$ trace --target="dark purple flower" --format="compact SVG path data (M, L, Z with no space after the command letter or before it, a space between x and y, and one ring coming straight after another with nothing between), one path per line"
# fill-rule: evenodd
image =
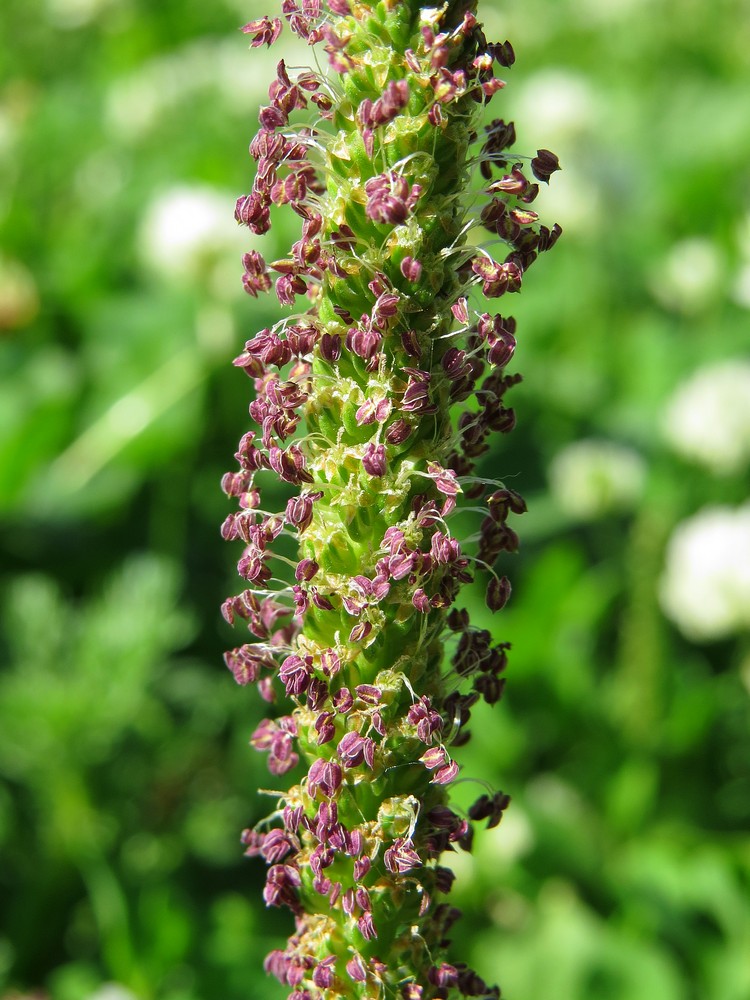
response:
M333 699L334 707L339 714L347 714L350 710L353 704L353 698L348 688L342 687L334 694Z
M415 608L422 613L428 613L431 609L430 601L424 589L420 587L415 590L412 597L412 603Z
M318 964L313 972L312 977L313 983L321 989L330 989L334 986L335 976L334 968L336 960L336 956L330 956Z
M449 760L446 750L441 746L432 748L427 751L419 758L428 770L432 770L438 767L445 765Z
M307 776L307 786L309 794L314 797L319 788L329 799L333 796L341 784L342 780L342 770L339 765L324 758L318 758L313 763Z
M372 914L371 912L368 912L361 914L357 920L357 926L363 937L367 940L372 940L378 937L374 924Z
M310 524L312 520L314 502L322 496L321 492L314 493L304 492L298 496L290 499L287 504L286 509L285 516L288 523L297 528L301 534ZM305 577L306 580L312 577Z
M442 362L442 367L447 377L452 381L456 381L464 377L471 372L471 368L467 360L466 352L457 348L450 348L443 357Z
M497 703L501 698L504 692L506 681L504 677L500 678L491 674L484 674L474 680L474 688L483 698L486 703L491 706Z
M256 251L251 251L244 254L242 260L244 270L243 279L243 285L246 291L254 297L257 297L258 293L268 291L271 286L271 279L267 271L265 262L261 254Z
M406 256L403 260L400 266L401 272L406 279L412 282L418 282L421 278L423 267L422 263L418 260L410 256Z
M397 445L403 444L411 434L413 429L411 424L407 422L404 418L398 417L388 428L385 436L388 444Z
M307 692L307 706L314 711L318 711L329 696L329 689L327 684L321 679L314 676L309 685Z
M320 567L316 561L309 559L301 559L295 570L295 577L298 582L308 582L315 577Z
M270 227L270 212L267 204L255 192L249 195L241 196L237 201L235 211L235 218L237 222L246 226L257 235L267 232Z
M264 971L268 974L273 975L283 984L287 984L287 971L291 963L290 959L285 953L277 949L269 953L264 962Z
M455 880L455 875L451 870L441 866L436 866L434 870L435 876L435 889L445 894L449 893Z
M338 746L338 753L344 767L349 768L358 766L364 762L372 769L374 765L374 756L375 746L373 740L368 737L363 737L355 732L349 732L343 737Z
M397 226L405 222L416 205L422 190L421 186L415 183L410 186L406 178L392 171L372 177L365 184L365 192L367 196L366 213L373 221Z
M362 459L362 466L369 475L375 477L381 477L385 475L386 471L386 450L384 444L376 445L370 442L366 447Z
M421 370L409 368L405 369L409 377L402 400L401 407L405 412L425 413L435 412L436 408L430 401L429 389L431 378L431 373Z
M346 963L346 970L348 974L354 982L365 982L367 977L367 969L364 961L360 955L355 953L354 957Z
M429 698L424 696L412 705L407 714L407 722L417 726L417 736L423 742L429 745L433 739L433 735L442 729L442 719L440 715L432 706Z
M350 329L347 334L346 343L347 348L360 357L366 360L373 358L382 344L382 335L370 325L369 317L363 317L362 323Z
M320 343L320 349L321 355L326 361L333 362L337 361L341 355L341 338L337 335L333 335L326 333L322 337Z
M384 854L384 862L387 869L393 873L403 874L422 864L420 857L414 849L412 842L406 838L396 838Z
M355 693L358 698L366 704L372 706L378 705L382 699L383 693L381 689L373 685L365 684L360 684L355 689Z
M296 890L300 887L301 883L300 873L296 867L278 864L272 866L267 873L266 885L263 893L265 902L269 906L280 906L285 905L294 910L299 910L299 905Z
M271 656L258 650L252 645L247 644L225 653L224 658L227 666L232 672L238 684L243 685L257 681L262 668L269 669L275 669L275 662Z
M472 271L483 280L483 293L489 298L498 297L507 292L514 292L520 289L522 278L522 272L515 262L505 262L501 264L491 260L481 255L472 261Z
M511 591L511 585L509 579L505 576L499 578L493 576L488 585L486 595L486 602L489 609L494 612L502 609L505 605L510 597Z
M487 827L490 828L497 826L502 818L503 813L510 803L510 797L500 790L491 797L487 795L483 795L473 804L469 810L469 815L471 819L476 820L488 819Z
M245 24L240 30L246 34L252 34L251 47L256 47L265 43L269 46L274 43L279 36L282 29L282 23L279 18L269 19L266 15L263 18L251 21Z
M514 354L516 346L516 341L514 335L502 327L501 330L491 344L487 357L489 364L495 367L502 368L508 364Z
M286 689L288 695L298 697L306 691L309 685L311 678L312 657L308 656L304 658L294 654L289 656L282 662L279 673L280 678Z
M362 641L368 637L372 631L372 624L368 621L362 621L353 627L349 635L348 640L351 643L357 643Z
M323 712L316 719L314 728L318 734L317 745L323 745L331 741L335 737L334 713L328 712Z
M366 877L371 868L371 860L369 856L365 855L357 859L354 865L354 875L355 881L359 882Z
M298 756L293 749L293 736L296 736L296 727L293 720L289 717L285 717L276 721L264 720L256 729L250 741L251 745L256 749L263 751L270 751L268 765L270 773L279 775L284 774L296 765L298 761Z
M419 359L422 354L419 338L415 330L409 329L402 332L401 337L402 346L410 358Z
M544 149L539 149L536 156L532 159L531 164L532 170L536 178L548 184L551 174L560 169L559 159L555 154L548 150Z
M443 785L451 783L457 776L459 772L459 767L455 761L451 761L436 770L431 783Z
M284 859L289 853L298 849L298 846L290 835L285 831L277 828L276 827L263 836L260 852L265 861L270 864L274 864Z
M431 984L442 989L446 989L456 987L458 983L458 971L455 966L442 962L440 966L433 966L428 972L428 979Z

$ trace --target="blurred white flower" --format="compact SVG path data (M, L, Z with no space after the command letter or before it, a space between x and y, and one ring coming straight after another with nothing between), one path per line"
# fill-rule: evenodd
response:
M535 836L531 821L519 803L514 802L504 815L500 824L494 828L482 831L482 835L478 837L471 853L461 851L451 858L451 868L464 890L471 886L497 875L498 871L509 868L534 848Z
M698 641L724 638L750 627L750 504L739 508L709 507L677 526L667 546L664 570L660 585L660 599L663 610L687 638Z
M533 827L526 814L517 802L504 814L501 824L487 831L479 838L476 850L478 867L488 875L497 870L498 866L508 867L529 852L534 847L535 837Z
M549 69L534 74L527 79L517 100L517 117L534 122L534 127L557 152L560 140L594 126L599 113L598 102L594 89L586 78L561 69Z
M607 0L606 4L598 0L576 0L574 9L580 20L588 26L608 23L633 17L638 15L639 9L645 7L650 0Z
M603 224L602 202L601 193L590 178L584 176L583 169L579 170L575 161L564 157L563 170L553 176L548 187L543 192L545 211L549 219L560 224L565 234L590 234ZM560 148L559 144L554 144L556 152Z
M608 440L587 439L575 442L567 446L554 457L549 467L549 481L553 497L565 513L578 519L591 520L614 511L629 509L636 504L642 493L646 474L645 462L639 454L630 448Z
M5 155L11 152L17 139L17 127L10 114L0 105L0 157Z
M232 349L236 341L237 334L232 313L229 309L222 305L218 305L212 302L201 307L196 316L196 341L200 350L206 357L225 358ZM236 274L234 276L236 287Z
M147 69L116 79L107 92L106 101L105 120L113 137L120 141L135 141L141 138L155 126L166 102L165 93L159 91L157 84Z
M731 291L732 299L743 308L750 309L750 264L745 264L739 270L734 279Z
M719 248L709 239L697 237L675 243L668 254L655 268L650 280L651 291L657 300L668 309L688 315L698 312L716 299L721 290L724 261Z
M215 270L227 261L234 249L238 254L236 262L237 288L241 289L239 278L241 272L240 259L242 253L250 247L247 231L241 231L233 217L234 199L231 195L206 186L195 185L174 187L158 196L147 209L141 224L140 247L143 260L165 278L199 280L206 285L212 285Z
M93 993L89 993L85 1000L138 1000L138 997L125 986L123 986L119 983L102 983Z
M746 309L750 309L750 211L740 219L735 231L735 244L743 261L734 277L730 291L731 297L737 304Z
M514 105L514 117L533 123L525 141L530 149L541 147L552 149L560 158L562 171L554 175L548 186L542 184L545 209L549 219L560 224L566 234L592 232L602 224L602 196L597 180L580 154L580 134L594 132L603 114L601 99L587 77L562 69L547 69L532 75L522 84Z
M74 190L81 203L90 206L101 206L114 201L121 193L126 183L127 173L119 157L112 148L98 150L82 160L74 176Z
M190 108L202 94L214 92L220 101L233 113L247 114L247 109L267 101L269 78L274 79L279 53L264 46L249 52L246 36L239 37L219 40L200 38L144 62L135 69L114 80L106 94L105 120L113 136L119 141L140 141L159 126L160 122L181 109ZM286 47L286 61L288 65L306 65L310 60L309 48L299 39Z
M730 474L743 471L750 460L750 361L736 359L714 363L699 370L674 393L665 410L662 423L664 436L671 447L679 454L702 465L716 474Z
M86 1000L138 1000L137 996L127 988L117 983L106 983L101 986L93 993L87 996Z
M197 94L213 85L216 78L216 64L220 63L224 54L222 46L211 40L197 39L169 52L145 61L134 70L115 80L107 92L106 119L112 132L120 139L139 140L177 107L195 100Z
M114 0L47 0L47 8L50 19L58 27L64 29L72 29L84 26L94 20L108 8L113 5Z

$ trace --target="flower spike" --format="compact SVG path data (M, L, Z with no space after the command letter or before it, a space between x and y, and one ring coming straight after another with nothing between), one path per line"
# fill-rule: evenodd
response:
M240 508L225 519L222 536L245 543L237 568L248 587L221 608L229 624L244 622L257 641L239 645L224 656L238 685L256 685L265 702L285 701L287 714L261 722L249 740L277 777L293 771L297 780L270 821L242 835L246 853L268 863L265 903L290 908L297 923L285 949L271 952L265 969L290 988L290 1000L366 1000L377 997L430 1000L452 996L499 997L473 970L447 959L448 932L459 913L446 902L454 876L438 862L443 851L471 847L474 821L497 825L510 800L503 792L481 796L464 819L449 806L449 791L460 770L452 751L468 740L471 709L480 698L493 705L503 694L508 645L470 626L468 613L455 605L461 586L488 567L487 606L498 612L510 598L511 583L492 568L499 553L516 551L520 540L508 520L527 509L515 490L472 476L494 433L509 433L516 421L503 396L521 377L505 371L517 348L514 318L483 310L482 302L518 292L535 257L555 244L561 229L544 226L529 206L560 164L548 149L528 158L512 154L516 126L498 118L482 129L478 114L505 85L493 72L514 62L511 43L488 44L476 15L476 0L449 0L436 7L410 0L283 0L279 17L262 17L243 26L252 47L276 43L283 25L324 54L328 71L291 70L280 59L250 152L257 166L251 191L237 200L234 218L257 236L267 232L277 209L296 212L300 235L286 257L269 263L254 249L243 256L243 288L253 297L272 291L293 314L249 340L233 364L254 381L253 422L235 453L239 468L223 476L222 487ZM453 536L450 518L464 498L486 509L476 547ZM275 549L281 534L297 538L300 554L285 583L277 579ZM479 220L472 219L462 198L474 163L485 185ZM279 515L262 511L263 484L269 480L286 483L288 500ZM484 225L506 249L496 258L466 242L473 223ZM442 663L448 639L452 653L447 667Z

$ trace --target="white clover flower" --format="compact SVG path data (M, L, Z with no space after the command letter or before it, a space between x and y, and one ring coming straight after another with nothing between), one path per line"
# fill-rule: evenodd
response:
M82 27L95 20L109 8L113 5L113 0L47 0L47 9L49 17L56 27L64 29L73 29Z
M742 308L750 309L750 211L742 216L737 225L735 231L734 243L742 262L734 275L730 289L731 299Z
M667 255L656 267L650 283L652 293L665 308L688 315L698 312L715 300L721 291L722 278L725 269L722 254L714 242L705 238L696 237L675 243Z
M646 466L641 456L632 449L609 440L588 439L575 442L567 446L554 457L549 468L549 479L552 495L564 512L577 519L592 520L614 511L629 509L636 504L642 493L646 474Z
M164 118L174 113L177 108L195 100L197 94L211 86L216 74L214 67L222 55L216 43L205 39L197 39L174 50L143 62L134 70L115 79L106 93L105 119L112 133L118 140L137 141L156 128Z
M583 76L560 69L549 69L533 74L527 79L518 99L519 116L527 117L534 121L535 125L546 138L559 146L561 140L593 127L599 115L599 102L590 81Z
M137 996L130 990L121 984L113 982L103 984L95 990L95 992L87 996L86 1000L138 1000Z
M567 174L564 169L555 180L555 185L545 192L545 204L550 214L561 226L566 234L574 233L583 235L591 233L603 224L603 214L601 193L592 181L575 168L575 154L565 158L564 163L573 167Z
M501 824L488 831L485 837L480 839L477 851L477 866L487 873L497 870L498 866L509 866L528 853L534 846L535 834L530 820L519 804L515 804L505 815Z
M240 270L240 256L248 247L248 237L239 230L232 214L233 197L210 187L198 185L185 185L168 190L156 198L147 209L142 221L139 243L144 262L164 277L212 282L216 265L225 262L234 248L238 254L235 272Z
M255 52L253 60L246 60L246 41L241 37L228 41L200 38L144 62L135 69L116 78L108 88L105 99L105 122L116 141L139 142L157 129L162 121L192 105L203 94L214 92L223 105L231 112L245 111L249 102L263 103L267 98L267 76L274 72L279 57L265 47ZM291 47L288 58L289 64L303 64L309 59L307 46L301 44Z
M698 641L725 638L750 627L750 503L736 509L718 506L706 508L677 526L667 546L664 570L660 585L660 602L665 613L687 638Z
M737 273L734 279L731 290L731 297L736 304L746 309L750 309L750 263L743 265Z
M10 112L0 104L0 158L12 153L17 141L18 133L18 126Z
M676 391L667 405L662 422L664 436L669 444L678 454L703 466L716 474L726 475L744 471L750 460L750 361L736 359L715 363L700 369Z
M585 75L560 68L551 68L529 75L516 99L516 115L534 123L529 141L534 145L550 144L561 158L563 170L544 194L550 217L560 224L566 234L589 234L604 224L601 191L580 157L580 135L594 133L605 112L600 96Z
M640 9L647 6L649 0L607 0L606 4L598 0L576 0L573 6L574 12L580 21L590 27L591 25L612 24L639 16Z

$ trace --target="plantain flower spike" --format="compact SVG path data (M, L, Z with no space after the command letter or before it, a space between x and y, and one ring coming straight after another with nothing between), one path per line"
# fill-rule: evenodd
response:
M446 960L449 928L460 914L448 901L454 875L439 863L443 852L471 846L473 820L498 824L509 796L484 794L463 818L448 805L449 787L459 773L452 749L467 742L471 707L481 698L494 705L502 695L507 649L453 604L477 566L488 571L487 604L498 611L510 596L510 583L491 569L501 551L516 551L519 539L507 520L526 508L516 491L473 475L474 463L489 450L492 434L512 431L516 419L504 396L521 376L505 372L517 344L514 318L482 310L482 302L518 292L528 268L561 234L541 224L530 206L559 163L548 149L526 158L512 153L514 124L481 113L504 84L494 73L515 60L510 43L488 44L476 15L476 0L452 0L430 7L411 0L282 0L281 17L256 19L243 27L252 47L275 44L285 25L317 50L316 68L291 72L281 58L249 152L258 164L251 192L236 201L236 220L257 235L265 233L277 208L297 213L300 235L285 258L268 263L256 249L244 254L244 289L252 296L274 290L290 315L254 336L233 363L253 379L252 426L238 443L237 470L224 475L222 489L238 503L221 528L224 537L245 545L237 567L246 589L223 604L226 621L245 625L254 638L224 655L239 685L255 684L271 706L282 694L286 707L261 723L249 742L266 756L272 775L298 775L271 818L242 834L246 852L268 863L265 903L291 909L296 927L285 948L269 954L265 968L290 989L290 1000L430 1000L457 996L500 997L467 965ZM463 497L486 510L477 545L468 553L450 530L451 516ZM289 501L280 513L263 510L262 487L269 480L286 484ZM280 536L291 538L299 554L293 573L281 581L289 545ZM467 194L475 171L481 185L480 207L469 212ZM474 226L489 230L488 250L467 240Z

